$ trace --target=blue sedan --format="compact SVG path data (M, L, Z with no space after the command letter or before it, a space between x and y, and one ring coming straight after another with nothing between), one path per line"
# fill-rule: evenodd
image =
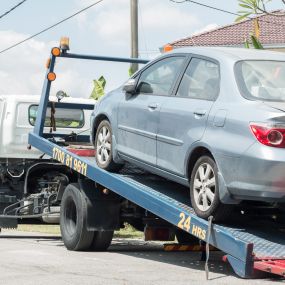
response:
M96 161L99 167L111 171L116 171L127 161L151 172L189 187L191 202L196 214L204 219L212 215L216 220L223 219L231 210L231 205L247 200L280 203L285 201L285 58L284 54L276 52L233 48L183 48L164 55L152 61L139 71L122 86L103 97L95 107L92 128L92 137L96 150Z

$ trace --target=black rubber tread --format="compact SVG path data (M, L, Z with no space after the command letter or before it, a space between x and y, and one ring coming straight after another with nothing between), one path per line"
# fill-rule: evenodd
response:
M64 244L68 250L77 251L84 251L89 249L92 243L94 236L94 231L87 231L87 208L85 199L84 199L79 186L76 182L68 185L65 190L62 198L60 216L60 226L62 238ZM76 223L74 224L73 220L69 217L71 212L69 211L73 211L73 213L76 213Z
M109 247L111 244L113 238L114 232L115 231L95 231L92 243L90 249L94 251L106 251Z
M190 193L191 203L194 210L196 214L200 217L204 219L208 219L211 216L213 216L213 221L219 221L219 222L228 220L231 215L232 211L232 206L221 203L219 196L218 170L217 166L215 162L212 157L206 155L201 157L200 157L195 164L193 170L191 174L190 187ZM193 188L195 174L200 165L204 163L208 163L212 166L214 173L216 181L216 192L214 200L211 207L206 211L201 211L197 206L194 199L194 195L192 190Z
M123 164L118 164L114 162L113 158L112 149L113 151L112 136L112 129L109 121L108 120L104 120L102 121L101 121L97 129L96 133L95 140L94 144L96 152L95 157L97 165L101 168L105 170L110 171L116 172L120 170L123 166ZM103 126L107 127L111 134L111 153L109 157L108 161L106 165L102 165L98 160L97 155L97 142L99 131Z

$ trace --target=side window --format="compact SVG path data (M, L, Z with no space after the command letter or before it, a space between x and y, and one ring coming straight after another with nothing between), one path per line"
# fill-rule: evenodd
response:
M216 63L203 59L193 58L190 63L183 77L178 90L177 96L182 97L186 97L194 99L215 100L218 95L219 91L219 81L220 83L219 67Z
M59 128L81 128L83 127L85 123L84 118L84 111L80 109L73 109L57 108L56 111L55 116L56 126ZM32 126L34 126L36 121L37 113L38 109L38 105L31 105L29 108L29 121ZM51 119L51 108L49 107L48 106L47 110L44 127L50 127Z
M137 89L138 93L142 93L162 95L170 95L171 91L171 87L172 87L176 79L181 68L185 58L176 56L178 57L170 57L162 60L154 64L144 71L142 73L139 80Z

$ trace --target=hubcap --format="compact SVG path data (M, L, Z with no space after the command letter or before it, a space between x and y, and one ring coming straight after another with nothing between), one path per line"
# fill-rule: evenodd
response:
M210 164L206 163L204 163L200 165L195 174L194 181L193 190L194 196L194 200L196 204L199 209L200 210L205 212L206 211L212 206L215 196L216 192L216 181L214 171Z
M108 161L111 154L111 139L110 130L105 126L103 126L99 131L97 143L96 148L96 153L98 160L101 164L106 164Z

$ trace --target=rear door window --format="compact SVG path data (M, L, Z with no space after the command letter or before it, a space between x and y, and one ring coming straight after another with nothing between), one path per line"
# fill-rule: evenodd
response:
M56 126L59 128L81 128L83 127L85 122L84 117L84 111L80 109L76 110L72 109L58 108L56 108L55 116ZM33 126L35 125L36 117L37 117L38 105L32 105L29 109L29 123ZM51 125L51 108L49 107L48 106L47 110L44 127L50 127Z
M215 100L218 95L219 91L220 78L219 71L219 66L217 63L207 60L197 58L193 58L188 66L180 84L177 94L177 96L195 99L210 100Z

